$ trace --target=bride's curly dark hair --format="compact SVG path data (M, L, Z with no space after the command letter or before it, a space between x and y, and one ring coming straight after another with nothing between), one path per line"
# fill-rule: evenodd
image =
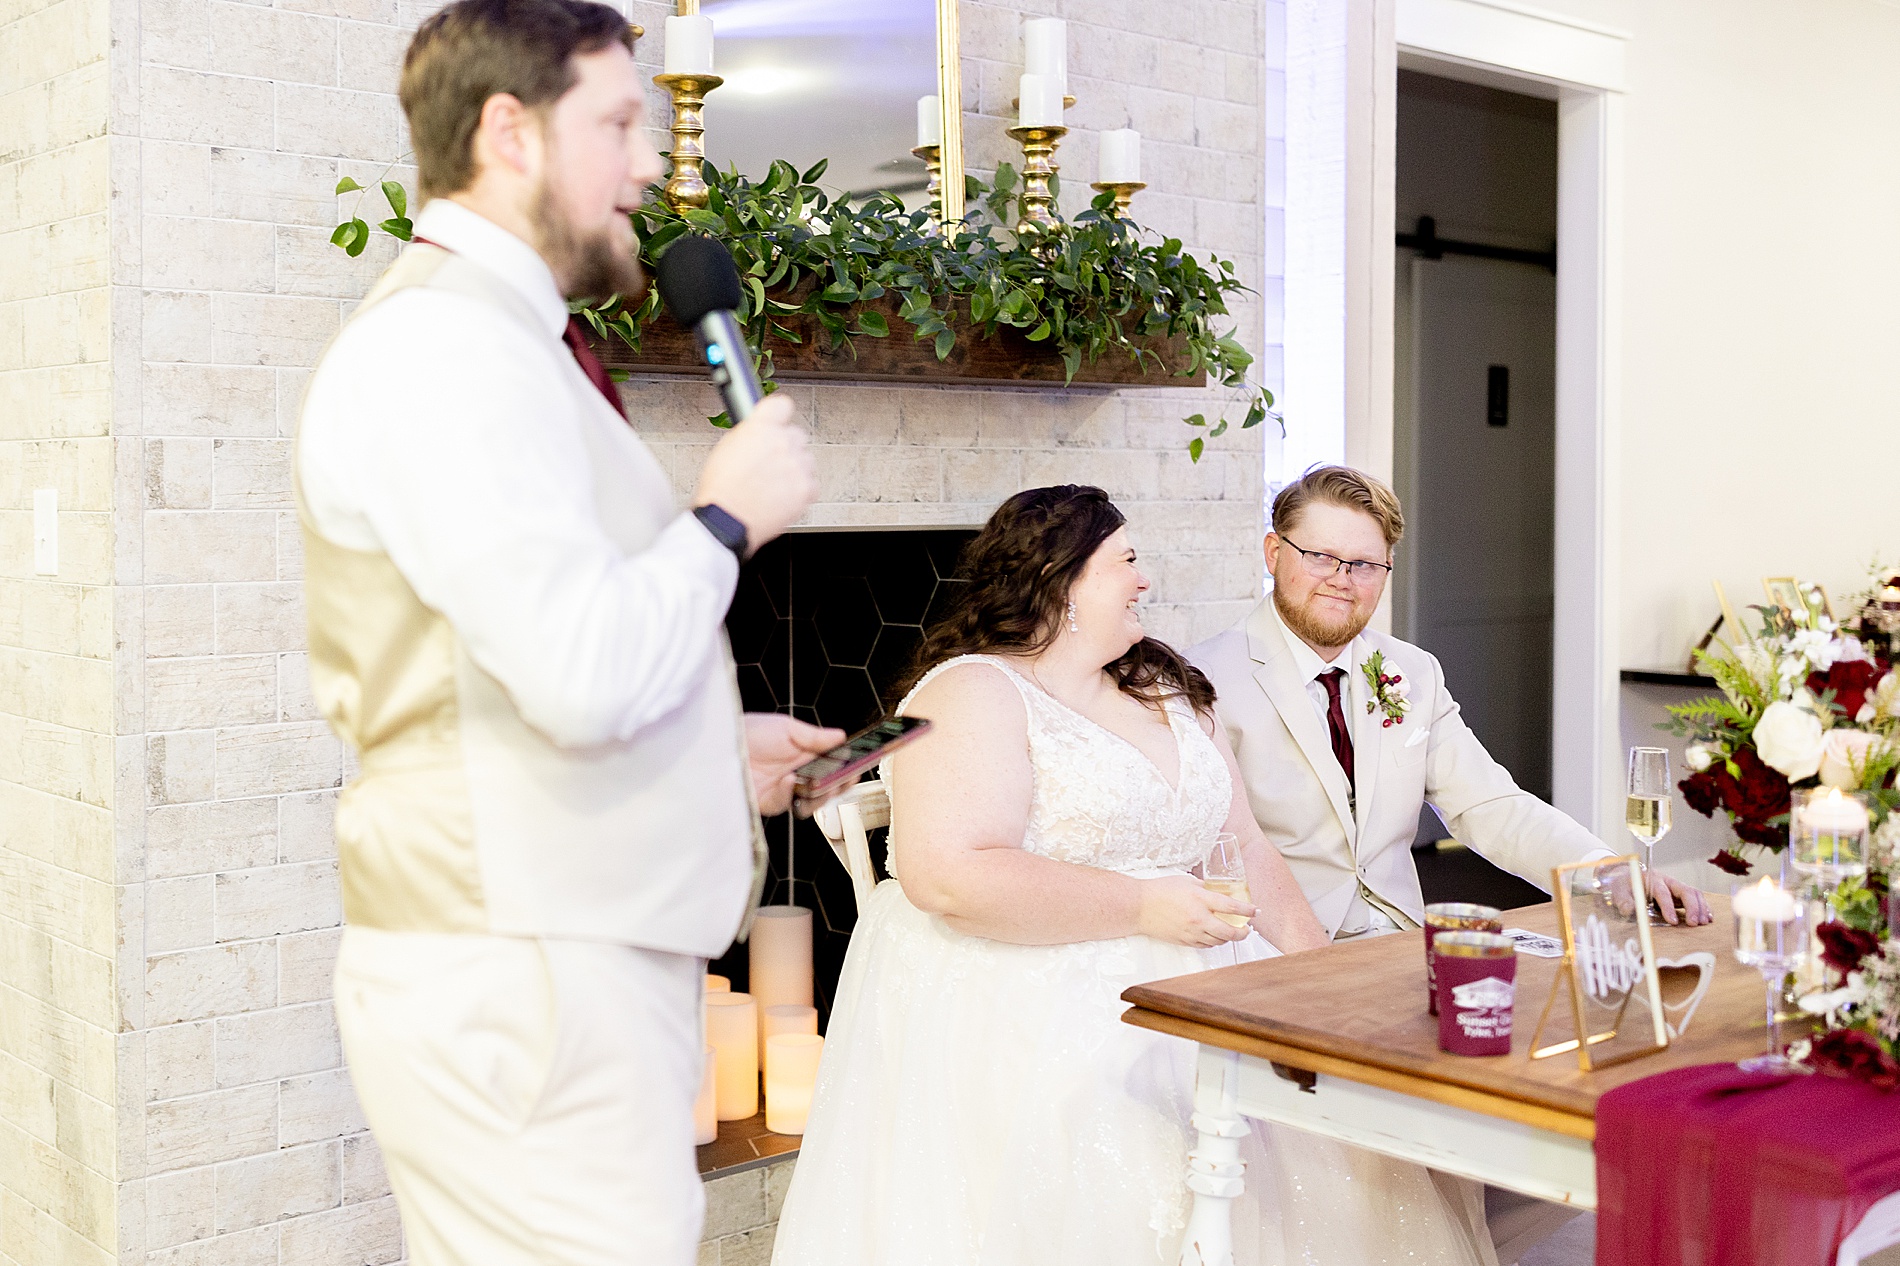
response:
M1100 487L1063 485L1020 491L1004 502L963 550L956 575L968 583L953 605L927 628L911 667L893 696L900 699L932 666L960 655L990 653L1033 655L1055 642L1072 588L1097 548L1127 520ZM1121 690L1159 711L1168 698L1181 696L1200 714L1211 714L1216 695L1210 680L1175 650L1155 638L1145 637L1105 668L1115 677Z

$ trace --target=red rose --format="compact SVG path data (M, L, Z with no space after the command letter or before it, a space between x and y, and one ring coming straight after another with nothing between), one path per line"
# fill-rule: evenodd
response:
M1818 926L1815 933L1823 948L1823 961L1843 976L1858 969L1863 958L1870 954L1880 955L1879 945L1874 935L1837 921L1831 921Z
M1873 1035L1860 1030L1836 1028L1813 1040L1806 1063L1822 1072L1861 1080L1878 1089L1890 1091L1900 1087L1900 1065Z
M1807 680L1807 688L1817 696L1830 689L1834 691L1834 708L1848 722L1854 721L1869 694L1887 670L1884 665L1865 661L1837 662L1825 673L1812 673Z
M1785 819L1791 805L1790 785L1786 777L1766 764L1751 745L1737 748L1731 759L1740 776L1732 775L1724 765L1711 766L1737 834L1744 841L1780 850L1786 843ZM1770 818L1784 818L1783 825L1770 825Z
M1716 809L1722 807L1724 799L1722 786L1716 777L1716 771L1723 768L1719 763L1706 770L1692 774L1679 782L1678 787L1689 807L1707 817L1712 817Z
M1731 850L1723 849L1708 860L1711 864L1727 873L1740 876L1748 874L1751 869L1750 863Z

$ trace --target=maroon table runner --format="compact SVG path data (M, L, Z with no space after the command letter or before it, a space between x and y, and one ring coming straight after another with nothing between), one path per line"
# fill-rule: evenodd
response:
M1598 1189L1597 1266L1832 1266L1839 1244L1877 1200L1900 1189L1900 1092L1883 1092L1854 1081L1822 1075L1781 1077L1744 1073L1729 1063L1681 1068L1624 1085L1602 1095L1597 1104L1595 1149Z

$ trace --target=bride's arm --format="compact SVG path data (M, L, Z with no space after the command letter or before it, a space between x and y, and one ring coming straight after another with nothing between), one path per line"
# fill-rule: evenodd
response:
M1216 917L1217 909L1246 914L1247 909L1185 877L1145 880L1031 854L1022 849L1032 792L1025 706L1014 685L994 667L968 663L942 673L917 694L907 712L932 720L932 732L892 757L893 847L897 849L897 871L906 897L921 910L939 915L958 932L1020 944L1054 944L1114 938L1139 933L1184 944L1213 945L1245 935Z
M1246 785L1224 727L1212 716L1201 716L1201 725L1215 742L1229 768L1234 797L1225 829L1238 837L1249 881L1249 891L1261 911L1253 922L1264 937L1285 954L1330 945L1330 940L1283 858L1262 833L1248 803Z

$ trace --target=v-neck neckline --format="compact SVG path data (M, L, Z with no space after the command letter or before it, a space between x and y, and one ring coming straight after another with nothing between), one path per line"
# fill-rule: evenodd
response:
M1185 779L1186 751L1176 727L1176 717L1164 701L1162 709L1177 754L1177 767L1176 780L1171 784L1157 762L1132 741L1062 701L1028 675L1019 671L1006 661L1001 661L1003 666L1060 709L1125 746L1139 758L1168 790L1171 797L1177 797Z

